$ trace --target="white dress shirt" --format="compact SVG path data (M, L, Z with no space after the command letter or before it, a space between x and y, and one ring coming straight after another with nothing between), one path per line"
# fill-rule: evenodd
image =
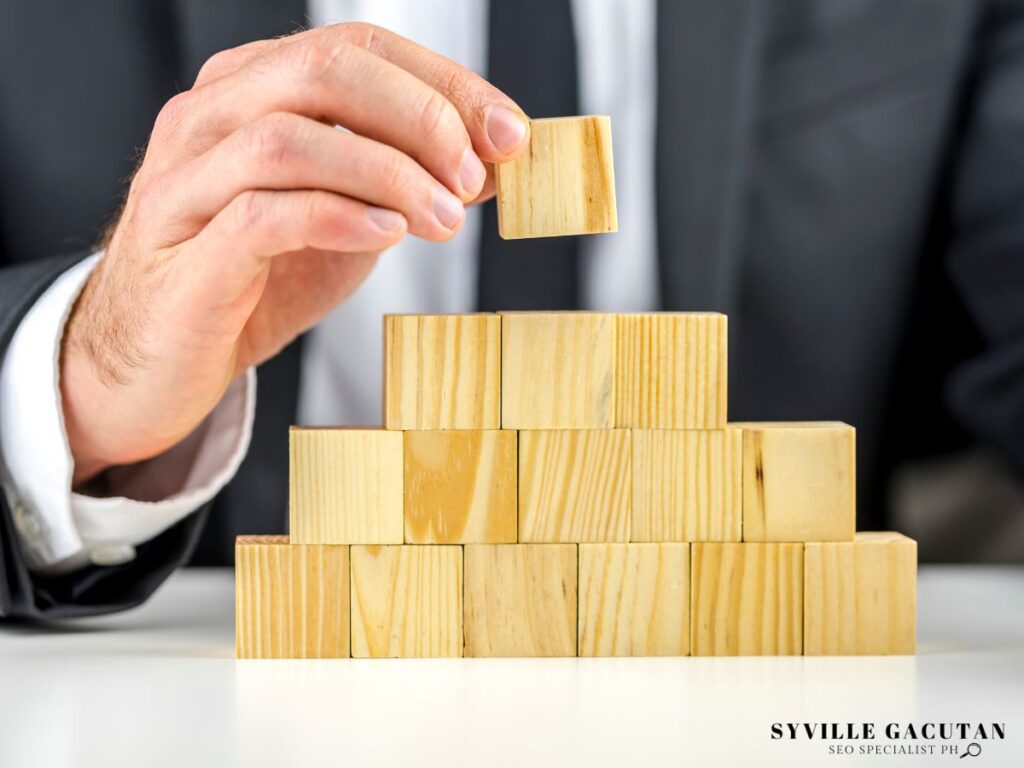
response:
M36 570L68 570L87 563L112 564L131 559L137 545L159 534L213 497L234 474L248 446L254 409L255 378L252 374L234 383L205 422L181 444L150 461L116 470L109 485L119 495L96 499L71 492L72 463L60 407L58 356L65 319L97 257L92 257L58 279L23 319L0 366L0 474L29 565ZM657 303L653 158L655 105L654 0L574 0L582 113L611 115L620 232L582 240L582 296L586 308L608 311L654 310ZM381 417L382 314L393 312L444 313L472 311L475 304L480 210L469 209L463 231L447 244L409 238L388 251L355 294L314 328L304 349L299 404L300 424L377 424ZM310 19L317 24L358 19L389 28L485 75L488 0L309 0Z

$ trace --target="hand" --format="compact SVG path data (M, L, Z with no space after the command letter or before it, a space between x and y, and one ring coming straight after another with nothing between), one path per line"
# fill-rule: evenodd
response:
M61 381L64 415L78 484L110 466L135 462L157 455L190 434L214 407L233 378L270 357L350 295L371 270L380 252L410 234L437 242L451 238L463 226L464 205L488 197L493 185L483 164L509 160L523 147L529 130L522 111L508 97L466 69L393 33L366 24L341 24L278 40L257 42L217 54L205 64L193 88L169 101L158 116L145 157L130 187L124 210L69 320L62 349Z

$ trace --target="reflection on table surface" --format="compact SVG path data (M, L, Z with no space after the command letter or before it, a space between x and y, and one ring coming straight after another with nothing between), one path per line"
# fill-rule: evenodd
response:
M1007 740L982 742L978 765L1021 764L1024 744L1024 569L1020 567L922 566L919 583L919 654L915 657L797 658L336 660L332 661L235 661L233 657L233 591L230 571L189 569L178 574L143 608L126 614L53 627L5 626L0 634L0 766L137 765L142 755L146 765L480 765L817 764L857 762L857 756L829 756L830 741L771 739L772 722L861 722L1006 722ZM899 757L899 763L941 764L951 757Z

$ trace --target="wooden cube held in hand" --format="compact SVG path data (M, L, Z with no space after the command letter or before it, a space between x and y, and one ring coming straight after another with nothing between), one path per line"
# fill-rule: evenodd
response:
M468 314L464 315L385 315L384 370L384 395L385 427L390 430L497 429L499 425L501 320L497 314Z
M577 546L570 544L509 544L505 545L465 545L465 653L466 657L575 656L577 651Z
M290 431L290 532L292 542L316 544L398 544L403 542L403 433L378 429L342 428L305 428L293 427Z
M588 116L538 119L529 121L531 134L527 150L513 161L496 165L496 184L499 234L503 239L513 239L616 232L617 226L610 120L607 116Z
M807 543L805 548L804 651L806 655L873 655L914 654L916 645L916 595L917 543L896 532L862 532L857 534L854 542Z
M437 431L410 431L405 433L405 542L415 544L514 543L517 539L517 433L513 430L441 430Z
M855 432L852 426L836 422L796 422L792 423L748 423L733 425L743 428L744 454L743 541L853 541L855 526Z
M350 652L349 607L349 546L289 544L286 536L241 536L236 539L235 559L236 658L347 658Z

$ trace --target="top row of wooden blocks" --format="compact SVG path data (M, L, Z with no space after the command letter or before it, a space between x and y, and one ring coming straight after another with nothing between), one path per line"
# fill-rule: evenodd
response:
M492 314L385 316L384 425L393 430L497 429L721 429L727 422L727 317L717 313L614 314L579 312L496 313Z

